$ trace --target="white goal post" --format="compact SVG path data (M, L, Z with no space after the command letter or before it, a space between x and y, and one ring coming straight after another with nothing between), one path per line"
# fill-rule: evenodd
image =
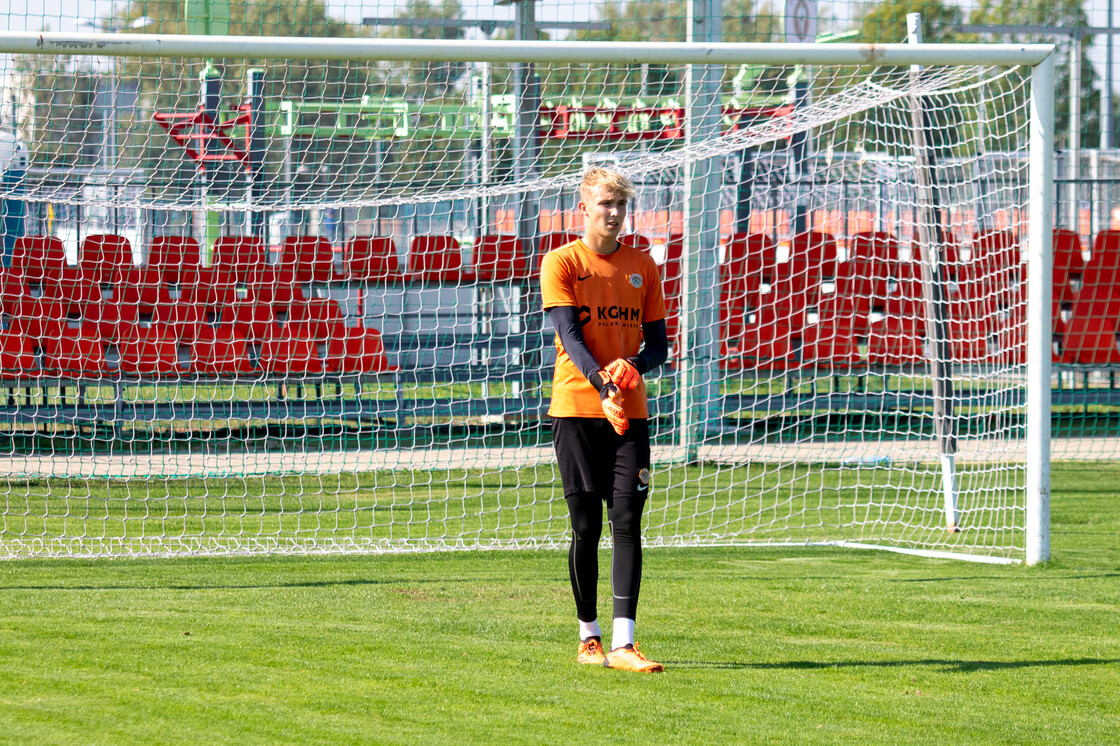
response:
M0 451L0 558L261 552L371 552L561 546L568 533L546 419L551 344L533 279L541 252L580 232L574 192L587 156L606 154L639 185L630 232L661 264L671 305L672 360L652 381L656 481L644 532L647 545L839 545L990 562L1042 562L1049 558L1054 87L1053 45L615 43L293 38L0 32L0 47L36 105L28 169L0 185L0 197L27 206L23 234L4 257L3 428L13 444ZM756 87L737 88L748 68Z

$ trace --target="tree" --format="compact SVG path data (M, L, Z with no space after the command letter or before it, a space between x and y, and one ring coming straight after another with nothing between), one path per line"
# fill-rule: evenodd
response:
M963 37L958 27L964 22L961 9L954 5L948 5L938 0L927 0L917 3L906 0L888 0L863 11L860 20L859 41L870 43L890 43L906 41L908 34L907 15L916 12L921 14L923 41L927 43L948 43L961 41Z
M1067 28L1089 26L1088 18L1079 0L1055 0L1051 2L1035 2L1024 4L1015 0L980 0L968 19L974 24L1060 26ZM1055 72L1055 89L1058 93L1055 102L1055 128L1058 147L1070 147L1069 136L1071 109L1071 96L1061 94L1072 90L1072 76L1069 61L1070 37L1041 34L1006 34L997 36L985 36L980 38L1009 42L1059 42L1061 46ZM1091 61L1091 48L1095 38L1087 35L1082 41L1080 58L1081 98L1081 116L1080 135L1083 144L1096 144L1100 131L1100 96L1093 92L1099 79Z

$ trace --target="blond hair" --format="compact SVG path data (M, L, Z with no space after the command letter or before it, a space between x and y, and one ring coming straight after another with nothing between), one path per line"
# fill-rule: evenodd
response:
M587 202L596 188L603 188L613 195L620 196L630 201L635 195L635 186L629 178L615 171L601 167L592 167L585 172L580 186L581 201Z

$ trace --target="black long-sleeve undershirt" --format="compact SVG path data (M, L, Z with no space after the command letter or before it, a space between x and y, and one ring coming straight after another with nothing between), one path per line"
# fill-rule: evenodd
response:
M579 320L578 308L571 306L556 306L548 309L549 317L560 339L561 344L571 360L597 390L601 391L603 383L598 373L603 367L594 357L585 342ZM641 324L644 343L638 355L627 358L642 375L663 364L668 359L668 346L667 329L664 319Z

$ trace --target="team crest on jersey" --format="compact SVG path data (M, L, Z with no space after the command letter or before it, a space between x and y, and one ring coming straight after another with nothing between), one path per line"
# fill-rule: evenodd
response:
M643 283L642 275L638 274L631 274L628 279L630 284L635 288L641 288Z

